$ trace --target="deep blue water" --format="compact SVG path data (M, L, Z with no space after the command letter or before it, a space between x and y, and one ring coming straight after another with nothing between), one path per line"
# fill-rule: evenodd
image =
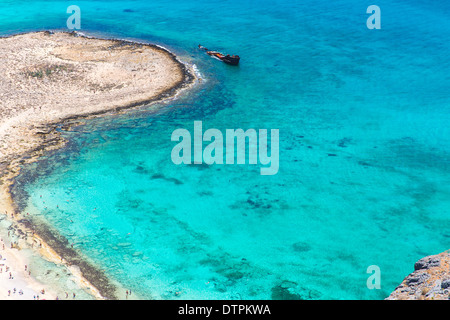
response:
M266 299L289 298L318 299L383 299L411 272L415 261L426 255L442 252L450 247L450 133L450 77L449 73L450 5L448 1L403 0L367 2L344 0L330 1L264 1L154 1L75 1L82 11L82 31L93 35L134 39L161 44L178 54L183 61L197 66L207 82L155 112L154 107L131 111L124 115L100 117L64 134L70 141L68 147L26 168L40 177L26 185L27 173L21 177L28 211L56 227L77 249L107 272L111 277L145 298L168 299ZM175 143L170 141L171 133L179 127L192 131L194 120L202 120L204 129L280 129L280 169L276 176L261 176L256 165L174 165L169 156ZM68 1L3 1L1 5L0 35L29 31L66 28ZM200 43L211 48L239 54L243 58L239 67L231 67L209 58L195 47ZM368 30L366 8L376 3L382 11L382 30ZM370 264L381 268L381 290L369 290L366 284Z

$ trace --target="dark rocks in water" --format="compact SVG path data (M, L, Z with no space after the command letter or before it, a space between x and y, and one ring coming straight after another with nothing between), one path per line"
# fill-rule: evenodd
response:
M306 252L310 250L311 248L309 244L302 242L297 242L292 245L294 251L297 252Z
M328 153L328 156L332 157L336 157L338 155L333 153Z
M171 182L175 183L177 185L185 184L182 181L175 178L166 177L165 175L157 173L158 174L153 174L151 178L154 179L162 179Z
M226 273L226 277L230 280L235 280L233 281L241 279L244 277L244 273L243 273L239 271L233 271Z
M271 291L271 299L274 300L303 300L301 296L293 291L291 288L284 287L280 285L273 287Z
M174 178L168 178L165 180L170 181L176 184L176 185L180 185L184 184L181 180Z
M135 172L144 174L148 173L148 170L144 167L140 165L137 165L135 168L134 172L135 170Z
M152 179L164 179L165 177L164 175L160 174L153 174L152 177Z
M255 196L250 196L245 202L246 207L249 209L263 209L267 210L268 209L272 209L271 199L260 199L258 194Z
M136 209L140 207L142 205L143 201L138 199L130 199L126 202L127 208L129 208Z
M297 283L289 280L284 280L279 285L272 288L272 299L275 300L316 300L320 298L322 294L317 290L299 287Z
M417 272L417 270L428 269L435 267L439 267L441 262L439 257L435 256L429 256L431 257L426 257L421 259L415 263L414 268Z
M251 199L248 199L247 202L248 204L255 208L261 207L260 206L260 204L255 201Z
M220 283L215 283L215 289L219 292L223 293L227 291L227 289L225 285Z
M367 167L367 166L371 166L368 162L362 161L358 161L358 163L359 165Z
M220 266L225 262L220 259L213 257L208 257L199 261L199 264L202 265L207 265L213 267L218 267Z
M184 184L184 182L175 178L170 178L169 181L173 181L172 182L179 185L180 184Z
M193 166L198 169L202 170L206 169L210 169L211 167L212 166L205 163L198 164L194 163L190 163L192 164L186 164L189 166Z
M346 148L347 147L350 142L351 144L352 139L350 138L344 138L340 140L339 140L337 144L338 146L342 148Z

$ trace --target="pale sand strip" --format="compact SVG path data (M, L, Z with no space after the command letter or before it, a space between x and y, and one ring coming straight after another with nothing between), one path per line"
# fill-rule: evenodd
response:
M57 242L57 246L51 247L45 241L55 244L54 238L47 231L35 230L27 216L18 211L10 196L10 189L15 177L19 173L21 164L34 161L45 152L62 146L65 142L55 130L56 124L64 124L70 120L95 116L108 112L117 112L172 96L180 90L195 82L195 73L177 60L174 55L159 47L119 40L108 40L91 38L68 33L39 32L0 38L0 173L1 178L0 193L0 211L23 233L15 248L11 248L10 239L4 239L0 244L1 264L5 265L0 276L0 299L31 299L37 295L44 298L40 291L45 288L45 299L56 299L57 293L51 288L31 277L25 269L27 258L21 254L20 248L30 248L31 244L39 243L41 247L32 251L57 264L64 263L76 278L79 286L86 289L97 299L125 297L120 293L114 292L114 285L107 284L103 274L94 272L89 264L83 264L80 268L72 262L81 258L72 250L68 249L66 258L61 244ZM8 295L13 288L18 292ZM8 276L11 271L13 279ZM20 289L24 294L18 295ZM10 271L5 271L7 265Z
M15 300L45 300L66 299L65 293L70 291L69 299L73 299L71 290L58 287L58 292L48 284L40 282L33 277L31 273L33 266L29 259L30 254L37 254L42 258L57 265L63 266L73 274L72 280L77 286L77 287L86 291L95 299L104 299L100 291L85 279L76 265L68 265L64 259L59 255L44 241L36 234L34 234L21 223L17 222L19 214L13 214L14 217L7 220L14 226L27 234L27 236L19 236L12 230L1 230L0 237L0 300L4 300L8 299ZM14 206L9 195L2 186L0 189L0 207L5 209L5 215L11 216L11 212L14 212ZM27 254L23 254L24 249L28 251ZM40 292L44 289L44 293Z
M52 289L33 278L29 273L29 263L23 254L22 256L17 249L10 249L10 243L4 239L0 239L0 300L5 300L9 299L18 300L52 300L56 299L57 295ZM43 289L45 293L41 293Z

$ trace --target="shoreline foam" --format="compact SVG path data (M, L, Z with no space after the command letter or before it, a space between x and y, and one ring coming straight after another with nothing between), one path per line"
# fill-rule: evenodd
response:
M195 82L196 74L169 51L161 46L124 40L95 38L75 33L55 33L46 31L21 34L0 38L0 52L3 48L1 41L18 37L45 39L45 37L60 37L70 43L76 43L78 38L82 43L95 42L100 46L110 44L113 49L118 48L119 55L123 50L129 50L131 58L134 49L148 50L147 54L160 55L160 59L172 65L172 71L178 72L179 76L153 92L141 94L139 100L130 93L128 98L117 103L116 99L105 102L101 98L102 105L94 105L91 100L83 103L82 113L72 108L69 112L59 109L51 119L36 119L40 112L53 111L55 104L49 103L37 112L36 105L31 109L26 103L24 108L28 108L9 118L0 116L0 172L1 179L0 192L0 201L1 211L20 234L14 248L6 247L3 253L16 266L14 272L22 284L26 283L30 290L38 293L43 284L27 275L18 265L24 264L25 259L17 250L30 247L39 242L39 250L33 249L35 253L56 264L60 264L68 268L77 280L79 286L88 291L95 299L117 299L122 295L117 292L119 288L109 280L103 272L85 260L74 250L68 246L67 240L59 236L55 230L51 230L43 226L35 226L27 216L19 211L11 196L11 190L23 164L35 162L44 154L52 150L59 149L65 145L65 141L57 130L61 126L63 130L80 121L110 113L119 113L132 108L146 105L174 97L183 89L187 88ZM45 76L60 72L49 68L46 75L30 69L27 71L39 86L39 80L43 79L52 84ZM64 70L56 76L62 76L58 81L71 81L72 74L68 76ZM4 298L7 283L0 279L0 298ZM74 55L70 46L66 46L60 51ZM8 106L6 110L11 114L18 110ZM155 74L162 77L168 70L161 70ZM56 293L47 293L47 297L56 298ZM103 61L99 61L99 70L101 75ZM5 109L4 99L0 104L0 109ZM88 64L95 65L95 61L88 60ZM2 97L10 93L0 91ZM19 142L19 146L12 146L12 142ZM131 63L135 68L140 63ZM51 288L46 288L47 292L52 292ZM120 78L116 81L126 82ZM20 298L31 298L25 295ZM98 77L101 84L103 78ZM96 52L89 53L95 56ZM73 66L69 63L68 69ZM148 75L153 74L149 70ZM105 91L109 93L108 87ZM74 67L78 67L75 62Z

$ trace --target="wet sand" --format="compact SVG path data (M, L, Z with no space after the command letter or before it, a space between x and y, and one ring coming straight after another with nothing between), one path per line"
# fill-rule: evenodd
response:
M21 212L11 198L11 190L14 186L14 179L19 173L22 164L35 161L46 152L63 147L65 143L56 129L68 127L79 121L107 113L121 113L130 108L145 105L171 97L195 82L195 74L171 53L157 46L120 40L97 39L76 33L52 32L38 32L0 38L0 142L0 214L12 224L11 230L1 230L0 253L3 257L0 261L0 299L33 299L44 289L46 299L62 298L61 293L32 277L25 265L30 269L29 260L23 252L31 252L53 263L63 265L77 280L77 284L96 299L115 299L124 298L123 289L112 283L103 272L85 260L57 231L40 224L34 224L32 218ZM24 294L17 294L21 289Z

